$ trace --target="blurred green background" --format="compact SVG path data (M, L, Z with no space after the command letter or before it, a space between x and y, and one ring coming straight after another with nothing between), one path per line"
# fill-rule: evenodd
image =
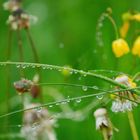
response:
M140 69L138 57L137 59L137 66L133 68L133 56L130 54L117 60L112 52L111 45L112 42L115 38L115 34L111 24L106 18L104 22L102 30L104 46L100 47L96 41L96 30L97 22L100 16L108 7L112 7L112 15L119 29L122 24L122 14L130 10L140 11L140 1L138 0L133 1L127 0L116 0L118 1L110 0L67 0L23 0L24 9L31 14L38 17L38 22L34 25L32 25L31 30L32 36L34 40L39 57L40 63L44 63L64 66L68 65L73 68L85 70L105 69L121 71L132 75ZM55 130L57 135L58 140L98 140L102 139L101 134L95 130L95 120L93 116L95 108L90 111L85 120L78 122L73 120L63 119L58 120L58 126ZM66 77L59 72L53 71L41 70L42 78L42 82L53 83L61 83L65 82L69 83L90 85L93 86L97 86L100 88L106 89L111 86L99 80L92 77L81 77L78 75L73 75ZM119 130L119 132L114 133L113 140L132 140L131 133L127 117L127 114L123 113L113 114L110 109L111 104L109 103L106 107L108 108L110 117L113 123ZM6 61L6 54L8 42L8 27L6 24L9 12L3 10L2 4L6 1L0 0L0 7L0 61ZM66 98L67 96L74 97L89 94L96 93L96 91L88 90L85 92L78 88L73 87L55 86L51 86L47 87L44 87L43 94L46 103L55 100L46 95L50 88L52 88L64 95ZM0 113L1 115L6 113L6 87L7 81L6 76L5 67L0 67L0 73L1 77L0 84ZM34 62L32 52L28 40L24 31L23 30L22 36L24 51L24 61L29 62ZM13 87L13 82L20 79L18 69L12 66L10 72L11 76L10 85L11 97L17 96L17 94ZM17 127L13 128L8 128L8 132L6 132L7 128L6 124L7 122L7 117L0 119L0 135L5 133L18 132L21 130ZM13 34L12 53L11 61L19 61L19 56L16 33ZM9 125L18 124L22 124L22 114L16 114L9 117L10 123ZM131 47L132 46L133 30L140 27L138 23L132 23L128 36L126 39ZM75 110L81 109L87 106L88 103L92 102L92 99L85 99L79 104L75 106L73 102L69 105ZM139 111L140 107L137 107L134 111L137 128L140 136ZM26 69L25 71L27 79L31 79L35 73L35 70L31 69ZM16 108L11 105L11 111L13 111L21 108L21 102ZM54 107L49 110L59 112L59 107ZM37 102L37 100L33 100L33 102Z

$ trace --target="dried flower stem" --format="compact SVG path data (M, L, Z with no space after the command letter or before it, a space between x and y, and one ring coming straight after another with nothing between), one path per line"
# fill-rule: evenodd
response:
M107 130L105 128L101 128L103 129L100 131L102 131L103 139L106 140L110 140L108 139Z
M37 62L38 64L39 60L36 49L34 42L30 33L29 29L26 29L27 36L31 45L31 46L33 53L35 61L36 64Z
M28 38L33 52L35 63L39 63L39 59L38 56L35 45L33 40L29 29L27 27L26 31L27 35ZM37 71L39 75L39 81L41 81L41 77L40 70L41 69L37 68ZM42 93L41 91L39 97L40 95L40 101L43 102L43 98Z
M134 140L139 140L138 134L137 131L135 124L135 122L134 117L132 112L128 112L127 115L128 113L128 117L131 130L132 134Z

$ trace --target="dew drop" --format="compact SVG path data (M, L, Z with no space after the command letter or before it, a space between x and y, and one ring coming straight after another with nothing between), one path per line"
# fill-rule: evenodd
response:
M20 65L16 65L17 69L18 68L22 67Z
M42 69L46 69L46 66L42 66Z
M42 107L38 107L35 109L39 114L42 110Z
M64 101L60 104L64 104L63 105L68 103L65 101Z
M52 106L54 105L49 105L50 108L54 107Z
M96 90L100 89L96 86L91 87Z
M82 86L82 90L85 91L89 90L88 89L88 87L86 86Z
M103 98L103 95L97 95L96 98L100 100L104 99Z
M17 127L21 128L23 126L21 125L17 125Z
M77 104L78 103L82 102L81 101L80 97L79 99L76 99Z

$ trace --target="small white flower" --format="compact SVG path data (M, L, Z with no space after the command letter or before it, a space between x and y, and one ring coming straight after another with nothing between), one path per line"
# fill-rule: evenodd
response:
M112 105L111 109L112 111L118 113L116 112L121 112L132 111L133 107L137 106L137 103L135 103L129 100L138 100L138 96L134 93L131 91L124 91L123 92L119 92L115 93L119 95L117 96L115 96L115 98L113 102L112 101ZM114 80L120 84L126 85L127 86L131 88L135 88L136 86L136 85L129 77L125 75L120 75L122 76L119 76ZM115 87L118 89L119 89L119 87ZM129 99L122 98L125 97ZM119 97L119 96L123 96L124 97Z
M108 121L106 116L107 114L107 112L105 108L99 108L101 109L97 109L94 113L94 115L96 119L96 128L97 130L102 129L100 128L104 126L108 127L109 126Z
M21 135L27 140L56 140L56 137L55 132L53 128L53 126L55 122L55 121L52 117L51 119L47 109L43 108L38 108L36 109L29 110L25 112L24 111L23 121L23 125L21 129ZM25 103L25 108L33 108L38 106L41 104L28 104L26 105Z
M113 134L113 128L110 120L107 114L107 110L104 108L100 108L98 109L94 112L94 116L96 120L96 128L97 130L101 130L101 132L104 128L105 129L107 134L108 138L112 138L111 137Z

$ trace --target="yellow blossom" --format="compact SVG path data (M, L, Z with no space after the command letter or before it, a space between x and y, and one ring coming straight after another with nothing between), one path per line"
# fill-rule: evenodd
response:
M135 20L140 22L140 13L136 14L135 13L132 17L132 20Z
M129 21L125 21L120 29L120 34L122 38L125 38L128 31L129 27L130 26Z
M133 55L138 55L140 58L140 36L138 37L137 38L134 43L133 45L132 52Z
M126 54L130 51L129 48L129 47L126 41L125 40L120 38L121 39L118 39L112 42L112 49L116 57L120 57Z

